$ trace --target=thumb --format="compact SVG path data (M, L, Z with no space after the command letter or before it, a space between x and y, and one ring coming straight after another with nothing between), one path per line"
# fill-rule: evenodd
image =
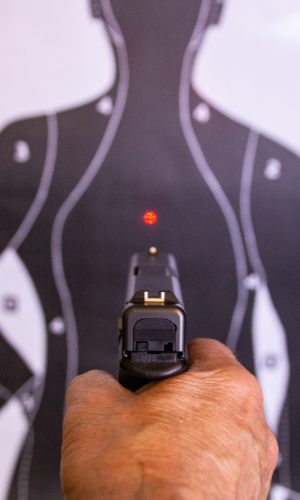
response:
M126 389L111 375L104 371L98 370L92 370L76 377L72 381L66 393L66 405L67 409L78 404L81 405L85 403L101 403L101 405L109 406L125 398L133 396L132 392Z

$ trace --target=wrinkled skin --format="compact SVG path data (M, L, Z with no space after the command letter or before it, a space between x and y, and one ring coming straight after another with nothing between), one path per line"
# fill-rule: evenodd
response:
M272 473L277 462L278 450L276 439L268 427L264 417L262 392L258 382L235 358L228 348L216 341L207 339L196 339L189 344L189 355L190 365L187 372L163 381L149 384L135 393L125 389L109 374L99 371L92 371L73 379L67 394L67 409L64 425L64 436L62 449L61 476L64 495L67 500L255 500L265 500L268 494Z

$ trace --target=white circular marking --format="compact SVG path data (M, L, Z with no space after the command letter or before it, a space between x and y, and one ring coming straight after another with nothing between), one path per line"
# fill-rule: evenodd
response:
M21 396L22 403L24 408L26 412L30 412L34 410L35 406L35 401L33 395L29 393L23 393Z
M19 163L24 163L28 161L30 157L30 148L28 143L22 140L20 140L15 142L14 147L13 160Z
M62 317L55 317L49 324L48 326L50 334L51 333L57 335L63 335L65 332L65 323Z
M5 311L10 312L14 312L19 309L18 308L19 302L17 297L13 295L7 295L3 297L3 307Z
M277 366L278 362L278 358L276 353L270 353L266 355L264 360L264 364L266 368L274 368Z
M153 246L154 247L150 247L149 250L149 254L152 255L156 255L157 253L157 248Z
M195 120L202 123L207 123L211 117L211 114L209 106L206 103L202 102L195 108L192 115Z
M260 284L260 278L258 274L254 273L253 273L249 275L244 279L244 286L249 290L257 290Z
M271 159L267 160L264 172L264 176L268 179L273 180L279 179L281 176L282 163L277 159L275 158L269 158Z
M96 110L100 113L104 115L109 115L112 113L113 107L113 101L111 96L104 96L97 102L96 106Z

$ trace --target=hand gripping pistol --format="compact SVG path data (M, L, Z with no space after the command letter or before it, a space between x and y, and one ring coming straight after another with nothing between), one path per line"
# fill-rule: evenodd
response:
M135 391L150 381L161 380L181 373L187 369L187 355L185 325L186 321L177 267L175 259L170 253L158 252L152 246L148 252L135 253L132 257L130 263L125 305L122 318L122 326L120 332L119 356L120 360L119 381L125 387Z

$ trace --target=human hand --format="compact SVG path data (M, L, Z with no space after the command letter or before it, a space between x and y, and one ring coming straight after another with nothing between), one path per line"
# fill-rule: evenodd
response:
M67 409L64 426L61 467L62 486L66 500L258 500L266 500L268 493L272 474L277 462L278 450L277 441L265 422L262 391L255 377L239 364L230 350L217 341L208 339L195 339L188 345L190 365L187 372L159 382L152 382L135 393L124 388L109 374L99 371L91 371L74 379L69 388L66 399Z

